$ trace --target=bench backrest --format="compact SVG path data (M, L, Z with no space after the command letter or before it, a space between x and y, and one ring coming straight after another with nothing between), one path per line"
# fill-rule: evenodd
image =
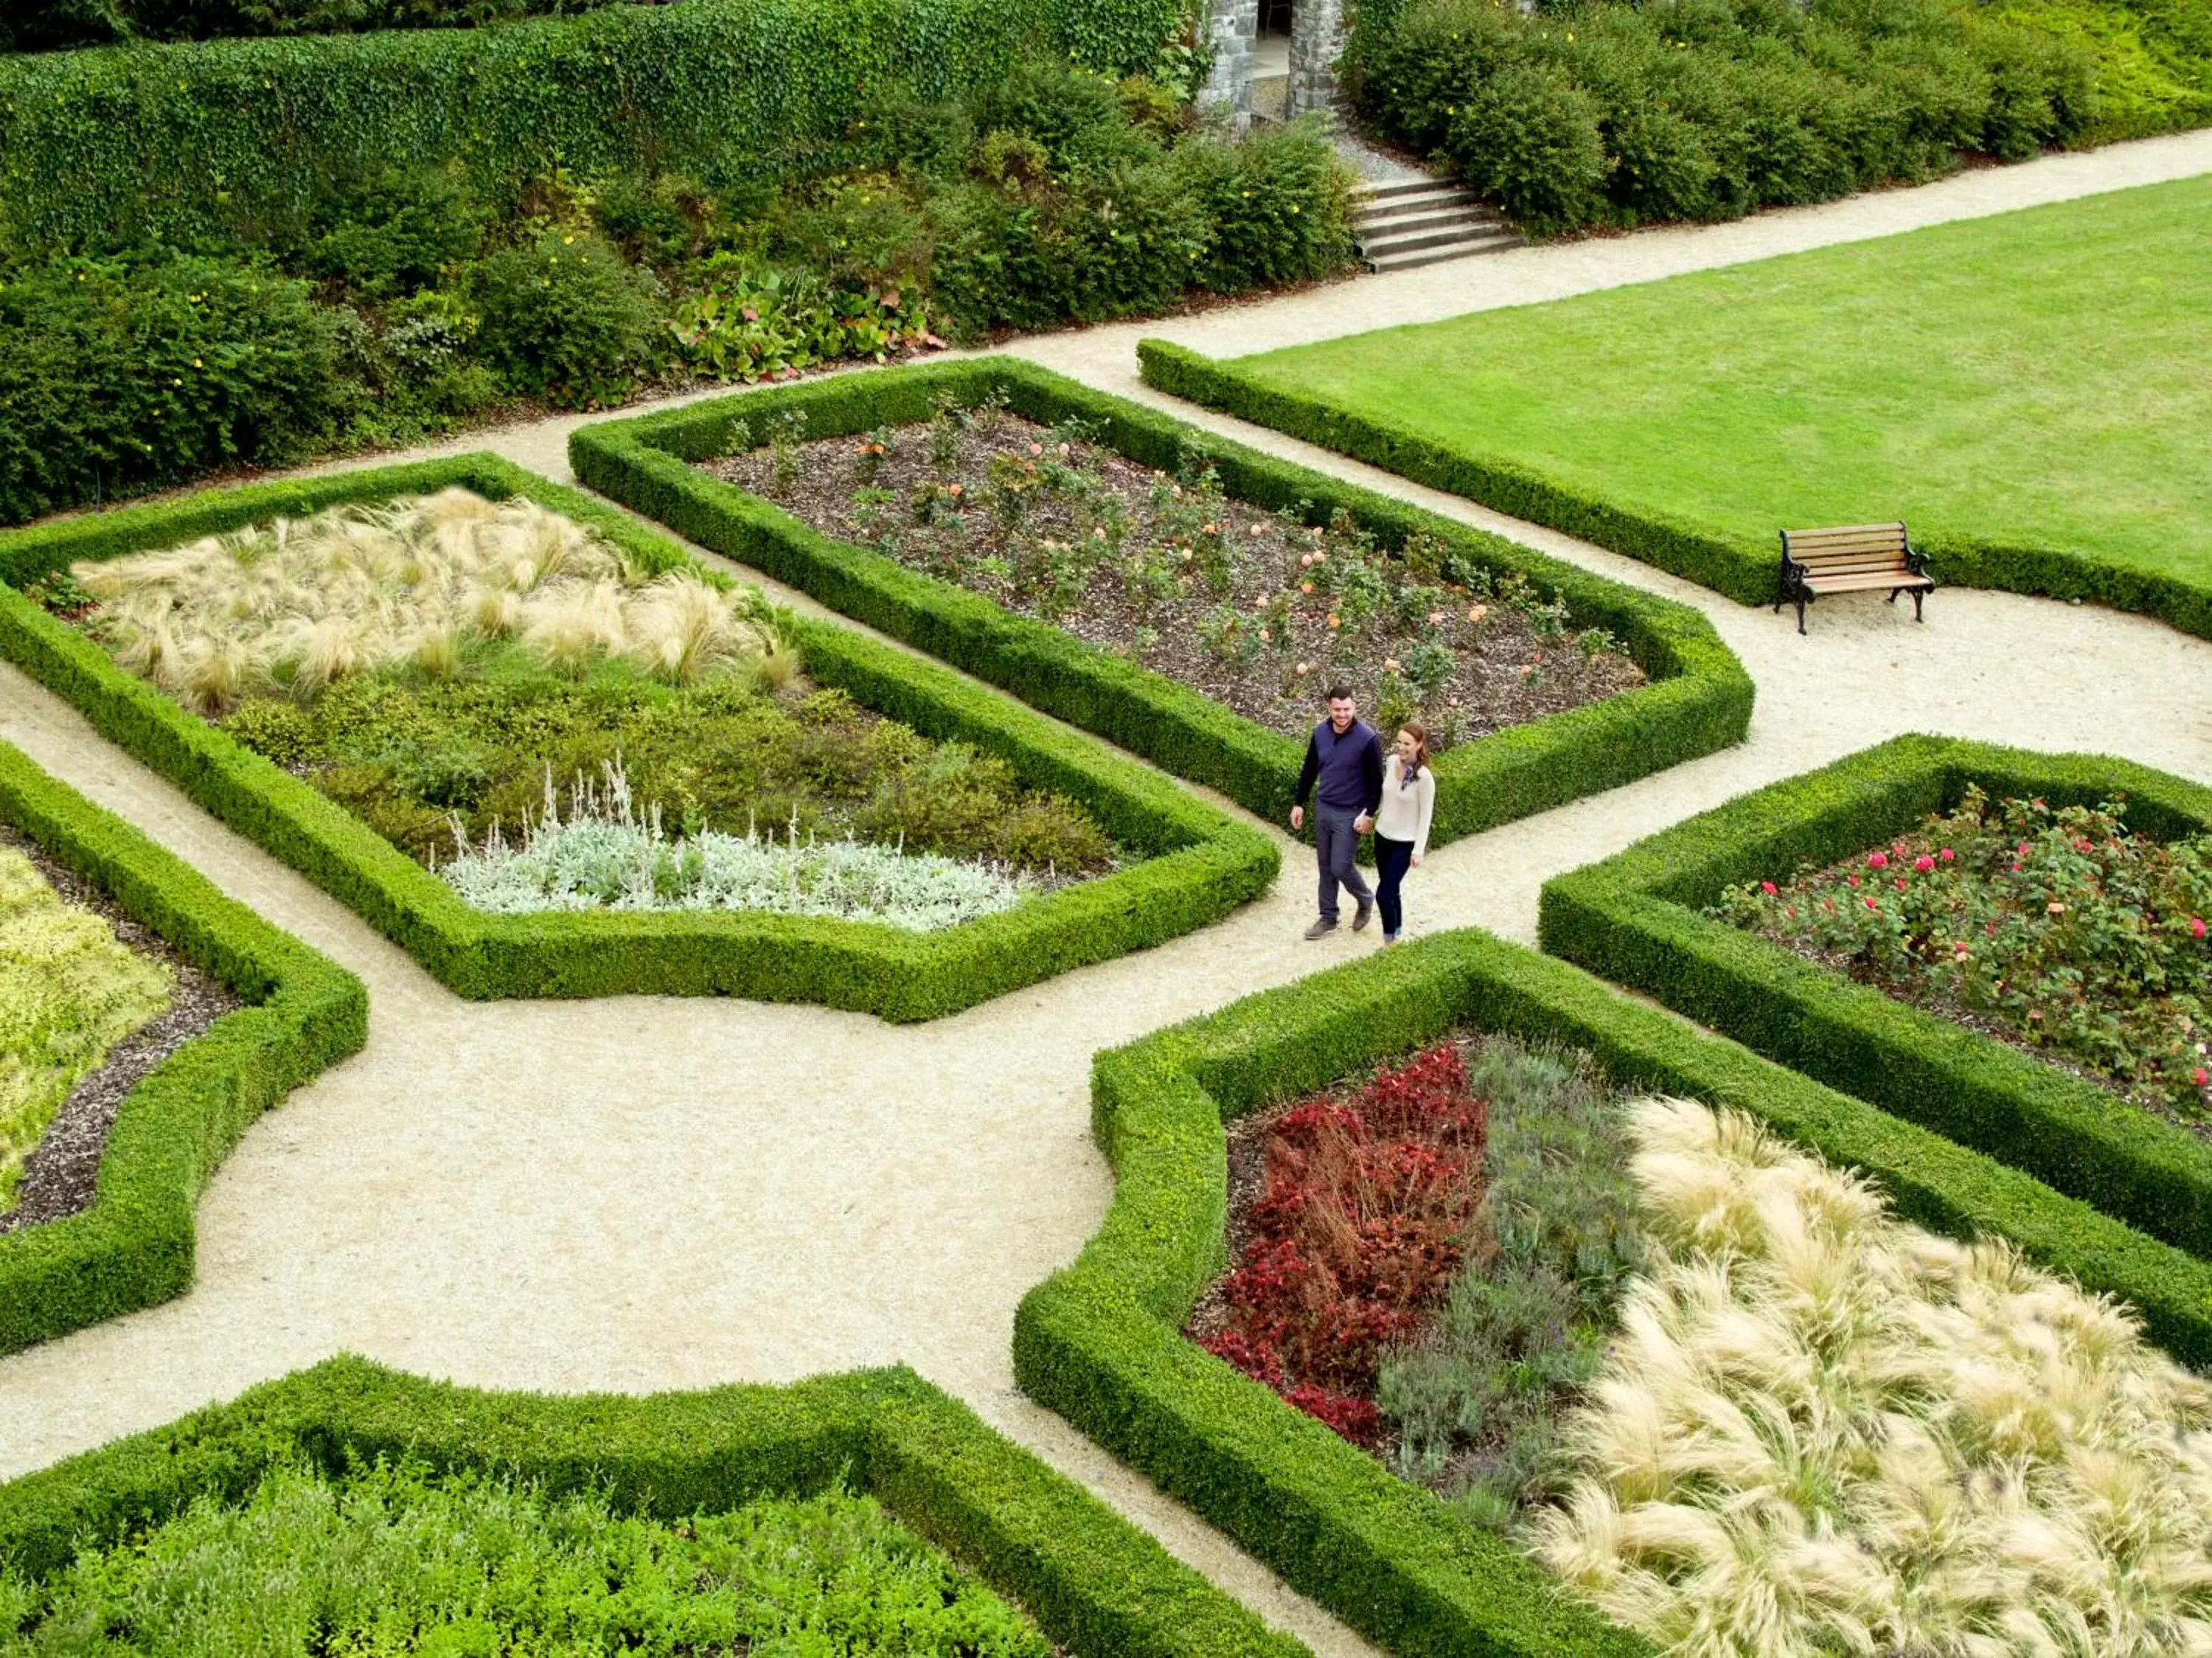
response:
M1781 533L1784 553L1790 560L1813 573L1836 575L1899 569L1905 565L1910 547L1905 523L1897 522L1803 530L1785 530Z

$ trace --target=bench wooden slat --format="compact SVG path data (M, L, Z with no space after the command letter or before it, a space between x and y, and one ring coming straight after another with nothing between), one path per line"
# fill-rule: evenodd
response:
M1893 588L1908 589L1916 587L1929 590L1934 585L1930 578L1899 572L1867 572L1834 577L1814 577L1806 584L1814 591L1832 592Z
M1847 526L1827 527L1814 529L1784 531L1791 539L1879 534L1902 536L1906 529L1902 521L1884 523Z
M1820 577L1855 574L1869 571L1905 571L1906 568L1902 560L1895 558L1853 558L1830 562L1796 561L1808 576Z
M1906 543L1900 538L1853 538L1816 544L1794 540L1790 543L1791 556L1802 558L1815 558L1856 552L1876 553L1892 557L1902 557Z

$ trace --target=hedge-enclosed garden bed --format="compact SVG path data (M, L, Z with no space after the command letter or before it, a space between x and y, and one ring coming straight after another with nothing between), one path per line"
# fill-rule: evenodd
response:
M173 781L209 809L351 905L457 993L470 997L716 993L820 1002L902 1021L933 1017L1079 966L1159 942L1216 919L1267 886L1279 857L1267 837L1000 696L838 626L789 616L775 619L811 679L933 739L964 742L1004 763L1023 784L1074 798L1140 863L932 935L836 917L726 911L488 914L321 793L119 667L97 644L15 590L75 564L164 547L261 521L459 485L495 501L523 495L604 538L645 571L690 568L687 552L604 505L483 454L230 491L53 523L0 538L0 651L73 703L107 736Z
M15 749L0 744L0 819L240 998L245 1005L224 1015L147 1074L120 1101L99 1165L96 1193L90 1207L0 1235L0 1352L9 1352L183 1294L194 1276L196 1202L208 1179L252 1120L328 1065L358 1050L367 1037L367 994L355 977L217 892L204 878L38 768Z
M1619 785L1741 741L1753 691L1741 665L1696 612L1188 428L1163 415L1014 360L983 358L745 393L659 415L586 427L571 436L571 462L584 482L704 546L787 582L830 605L1274 820L1288 811L1303 746L1161 674L940 578L813 531L774 504L700 472L693 463L728 453L736 429L764 436L787 415L802 415L811 439L926 422L945 398L966 406L1001 393L1010 411L1042 424L1088 422L1104 446L1147 466L1172 472L1194 442L1212 462L1229 497L1322 525L1341 508L1385 550L1420 533L1498 578L1515 575L1564 602L1575 627L1608 629L1651 682L1632 691L1463 743L1439 757L1434 845Z
M2011 1168L1693 1028L1670 1012L1630 1001L1576 967L1468 930L1328 972L1097 1057L1093 1071L1093 1131L1115 1170L1118 1192L1104 1224L1074 1265L1030 1292L1017 1318L1015 1361L1023 1387L1200 1513L1376 1643L1397 1654L1628 1654L1649 1649L1570 1597L1510 1543L1455 1517L1443 1503L1185 1338L1182 1326L1225 1262L1225 1120L1316 1091L1462 1027L1587 1050L1617 1087L1646 1088L1735 1106L1831 1163L1862 1170L1910 1221L1950 1236L2006 1238L2035 1262L2134 1307L2155 1339L2190 1363L2212 1358L2212 1268Z
M478 1392L417 1379L343 1356L252 1390L237 1399L0 1485L0 1564L34 1580L68 1564L81 1546L106 1547L177 1515L198 1499L238 1502L271 1469L301 1461L332 1477L360 1464L407 1459L435 1472L477 1471L537 1487L550 1496L598 1490L615 1511L675 1521L771 1496L806 1496L839 1487L866 1494L1024 1609L1056 1646L1077 1653L1152 1658L1295 1658L1307 1649L1261 1622L1087 1494L984 1425L963 1406L904 1368L845 1374L782 1388L738 1385L695 1393L554 1398Z
M2130 831L2165 840L2212 830L2212 789L2111 757L2045 754L1949 739L1907 735L1738 799L1545 886L1539 927L1544 948L1720 1030L1780 1063L2014 1167L2192 1254L2212 1258L2212 1143L2119 1100L2092 1082L1959 1023L1919 1009L1704 911L1731 885L1780 878L1796 867L1856 857L1959 804L1966 789L2088 807L2124 794Z

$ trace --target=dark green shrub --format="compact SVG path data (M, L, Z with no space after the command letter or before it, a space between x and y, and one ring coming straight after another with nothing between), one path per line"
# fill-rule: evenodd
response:
M481 317L474 349L506 389L574 406L621 401L633 391L656 345L658 315L643 274L629 266L594 233L548 229L526 244L493 253L465 273L463 290Z
M15 24L12 43L0 24L0 47L29 50L100 44L119 40L185 40L228 36L270 35L392 28L470 27L535 15L582 12L617 0L21 0L28 16Z
M1726 210L1714 188L1717 169L1697 125L1655 101L1640 101L1615 114L1608 124L1608 143L1614 156L1613 193L1632 220L1641 222L1724 216Z
M198 258L169 258L143 265L74 261L41 266L0 287L0 520L18 521L65 506L172 483L226 466L288 464L331 437L338 397L332 321L311 303L307 285L250 265Z
M1346 264L1344 189L1328 148L1297 129L1258 130L1238 146L1188 142L1175 151L1171 166L1179 188L1200 206L1209 223L1206 250L1190 269L1193 281L1217 292L1231 293L1309 280L1333 273Z
M1495 197L1512 219L1538 235L1583 227L1603 216L1607 158L1595 101L1559 70L1516 66L1505 69L1483 83L1452 120L1444 149L1462 173L1479 189Z
M1157 152L1157 143L1128 121L1114 81L1059 62L1030 61L980 89L971 106L977 131L1005 130L1033 137L1044 145L1054 173L1062 174L1139 159Z
M297 252L296 267L308 275L343 283L352 293L371 299L411 292L435 283L446 268L474 256L483 244L485 229L481 211L457 179L441 169L381 170L364 179L334 182L317 200L311 220L310 238Z

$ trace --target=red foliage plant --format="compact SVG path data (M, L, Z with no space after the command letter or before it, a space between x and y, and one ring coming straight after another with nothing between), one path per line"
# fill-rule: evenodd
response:
M1381 1430L1373 1396L1382 1354L1413 1336L1445 1291L1462 1259L1479 1200L1486 1102L1470 1094L1462 1052L1449 1042L1420 1053L1400 1069L1384 1068L1350 1099L1322 1095L1299 1103L1274 1123L1264 1148L1264 1192L1247 1216L1253 1234L1224 1288L1228 1321L1201 1344L1352 1442L1371 1445Z

